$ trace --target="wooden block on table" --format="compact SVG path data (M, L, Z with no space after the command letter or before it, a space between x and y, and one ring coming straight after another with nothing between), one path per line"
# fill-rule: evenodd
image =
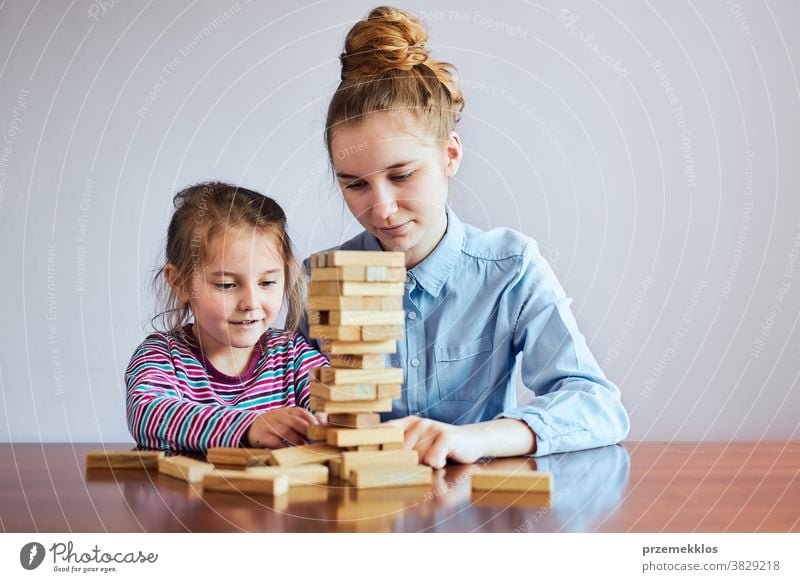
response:
M340 477L345 479L349 477L351 471L356 468L381 466L382 467L390 467L394 466L403 467L414 467L418 465L419 461L418 451L401 449L394 451L360 452L343 452L339 461Z
M311 281L345 281L368 282L404 282L406 277L406 269L403 267L390 267L379 265L371 266L349 265L351 266L329 267L311 267Z
M246 473L250 473L258 475L282 475L288 478L290 488L301 486L308 486L326 484L329 478L329 471L328 467L320 463L313 463L304 465L288 466L252 467L245 470Z
M393 367L374 370L368 369L356 369L340 368L323 367L314 369L320 381L321 382L329 385L368 384L402 384L404 377L404 369Z
M203 477L203 490L231 493L254 494L263 494L275 496L286 494L289 488L289 478L284 475L257 474L244 471L221 470L207 472Z
M345 354L352 354L356 355L369 354L394 354L397 350L397 342L394 340L389 340L369 342L353 342L323 339L321 342L322 351L332 355Z
M319 263L320 259L317 259L317 265L330 267L339 266L359 265L363 266L376 265L380 265L392 267L405 267L405 256L403 252L362 251L348 251L338 250L322 253L318 253L314 256L324 255L324 264Z
M331 366L339 368L368 369L381 369L386 367L386 357L382 354L367 354L363 355L331 355L329 358Z
M202 482L204 474L215 469L213 464L182 456L174 456L160 459L158 465L159 473L191 483L197 483Z
M358 384L330 385L311 379L309 385L309 391L311 396L328 401L342 401L373 400L377 400L377 385L373 384Z
M509 471L485 469L472 474L472 489L479 491L492 491L521 492L550 493L552 485L552 474L534 471Z
M290 466L325 462L340 455L340 451L334 447L324 443L318 443L306 445L293 446L277 449L273 449L270 461L270 465Z
M349 480L352 485L359 488L391 487L425 485L430 485L432 481L432 468L424 465L418 465L414 467L398 467L394 466L380 467L362 467L351 470Z
M391 426L383 426L374 428L355 429L333 428L329 429L328 434L328 443L335 446L344 447L379 444L397 442L403 442L404 432L402 428Z
M392 408L392 399L387 399L344 401L327 401L317 397L311 396L310 401L310 407L317 412L323 412L331 414L350 413L391 412Z
M381 325L371 326L344 326L326 325L310 323L309 328L309 336L321 340L332 340L352 342L396 340L402 338L404 333L404 326L398 326Z
M311 282L308 287L309 295L316 295L329 296L333 295L346 296L404 296L404 283L398 283L373 282L333 281L323 281L321 282Z
M105 451L99 450L88 452L86 456L86 469L137 469L141 470L158 468L158 461L166 455L163 451L143 450L119 451Z
M380 423L380 415L375 413L362 413L360 414L331 414L328 418L328 425L332 427L345 428L368 428L377 427Z
M322 311L399 311L403 310L403 297L399 296L373 296L369 297L361 296L346 296L333 295L329 296L317 295L312 295L307 298L307 310Z
M268 463L271 456L271 450L255 448L235 448L213 447L208 449L207 454L207 461L217 466L222 465L231 467L236 466L243 468L247 466L263 465Z
M307 438L316 441L327 441L327 436L328 426L318 425L309 425L306 430L307 434L306 433Z

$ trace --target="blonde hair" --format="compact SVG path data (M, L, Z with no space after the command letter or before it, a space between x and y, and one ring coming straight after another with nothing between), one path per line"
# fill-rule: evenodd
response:
M430 59L425 28L416 16L396 8L382 6L372 10L365 19L355 24L347 34L344 50L340 57L342 68L341 81L328 108L325 133L326 143L331 161L335 158L331 149L332 135L337 128L358 123L368 113L405 110L414 114L436 139L444 141L455 128L464 106L464 99L455 75L455 69L451 64Z
M176 276L172 284L181 289L187 290L192 279L209 257L209 248L216 238L236 229L254 230L261 234L272 237L280 253L284 268L284 299L289 307L285 327L293 332L298 329L305 298L305 278L293 251L287 228L287 221L284 211L273 199L254 191L221 182L207 182L191 186L177 193L173 201L175 209L168 228L164 261L175 266ZM165 276L165 270L163 266L157 273L154 282L158 288L163 310L152 319L153 327L167 333L181 334L184 326L190 322L192 316L189 302L181 299ZM161 326L155 325L160 320Z

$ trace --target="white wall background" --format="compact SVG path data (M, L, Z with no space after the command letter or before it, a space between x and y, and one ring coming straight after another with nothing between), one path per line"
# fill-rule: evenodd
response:
M461 126L467 157L453 189L452 205L465 220L482 227L511 226L536 238L574 301L577 318L599 361L621 388L633 421L631 439L796 439L799 427L800 297L800 86L798 82L800 4L787 0L488 2L460 0L403 3L428 21L434 55L458 65L468 104ZM9 0L0 5L0 289L0 441L125 441L123 369L147 330L154 307L149 283L159 256L175 190L209 177L234 181L272 195L287 209L298 249L303 256L358 232L330 180L321 134L326 106L339 77L338 57L346 30L369 10L373 2L89 1L32 2Z

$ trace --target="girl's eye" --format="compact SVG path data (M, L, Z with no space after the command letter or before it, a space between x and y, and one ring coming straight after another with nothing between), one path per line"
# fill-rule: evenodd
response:
M216 283L214 284L217 289L222 290L228 290L233 288L234 287L234 283L230 283L226 282L227 283Z
M277 284L277 281L262 281L261 285L265 287L268 287L273 286Z
M391 179L394 181L403 181L408 179L414 175L415 171L411 171L407 173L402 175L394 176Z
M345 189L354 190L360 190L364 188L366 183L362 182L352 182L345 185Z

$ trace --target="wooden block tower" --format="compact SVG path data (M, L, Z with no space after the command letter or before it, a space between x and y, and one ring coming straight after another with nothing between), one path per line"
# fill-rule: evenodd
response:
M415 451L403 451L403 432L401 428L381 426L379 412L391 412L393 399L401 398L403 368L386 366L386 355L397 353L397 340L402 337L404 329L403 295L406 273L403 252L332 251L311 256L311 280L308 299L309 335L321 341L321 350L329 356L331 367L312 368L310 387L312 409L328 414L328 427L312 427L308 437L340 449L344 456L331 467L343 479L353 479L358 467L380 465L397 470L421 471Z

